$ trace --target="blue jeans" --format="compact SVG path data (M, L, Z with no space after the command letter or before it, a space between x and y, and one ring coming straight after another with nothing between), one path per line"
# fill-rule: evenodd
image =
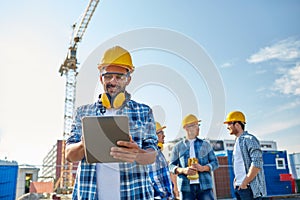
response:
M238 200L262 200L262 197L260 197L254 198L253 195L252 191L250 187L249 187L245 189L241 189L239 190L236 188L234 192L237 199Z
M190 187L191 192L181 192L180 195L180 199L183 200L214 200L214 197L212 189L204 190L200 190L200 185L198 184L191 184Z

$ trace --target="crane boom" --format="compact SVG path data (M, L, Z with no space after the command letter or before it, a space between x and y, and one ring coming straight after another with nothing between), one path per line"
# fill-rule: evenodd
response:
M69 137L71 130L71 126L75 109L76 77L78 73L77 70L77 58L76 56L78 44L81 41L84 34L90 21L99 2L99 0L90 0L86 9L83 14L81 19L78 25L74 24L73 27L73 36L71 39L68 53L65 60L61 66L59 70L60 74L66 76L65 104L64 113L64 129L63 138L65 141L68 135ZM73 167L72 163L66 161L65 156L65 144L63 144L61 152L61 163L60 176L55 185L57 188L54 189L59 189L59 193L70 193L69 189L74 185L73 176Z
M74 28L73 32L74 32L73 36L71 39L69 50L66 58L64 62L60 67L59 71L62 75L66 75L66 89L65 110L65 114L64 118L65 122L64 127L64 138L70 134L71 122L73 117L75 102L76 75L78 74L77 69L77 58L76 56L78 44L81 41L93 14L100 0L90 0L88 5L78 25L75 24L73 27Z
M99 2L99 0L91 0L89 3L79 24L78 29L75 30L75 36L73 42L74 40L74 43L73 48L77 48L78 41L79 42L80 42L85 32L93 14L94 13L97 6Z

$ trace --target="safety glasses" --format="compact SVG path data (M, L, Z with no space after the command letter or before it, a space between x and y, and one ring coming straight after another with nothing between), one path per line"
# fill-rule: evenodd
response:
M115 82L123 83L121 82L126 82L128 77L128 74L111 73L110 73L105 73L107 74L102 74L103 81L106 83L110 82L114 79L117 81Z

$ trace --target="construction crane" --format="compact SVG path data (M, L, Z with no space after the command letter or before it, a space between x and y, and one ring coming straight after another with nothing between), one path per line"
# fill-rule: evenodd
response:
M70 135L72 122L75 108L76 80L76 77L78 73L77 69L77 58L76 56L78 44L82 39L83 36L92 17L99 2L99 0L90 0L86 9L83 14L79 23L73 25L73 32L70 43L69 49L65 60L61 66L59 70L61 76L65 75L66 77L65 99L64 116L64 129L63 136L64 142L69 135ZM72 173L73 167L72 163L66 161L65 156L65 143L62 145L60 177L55 184L55 189L59 189L60 193L68 193L73 186L74 182Z

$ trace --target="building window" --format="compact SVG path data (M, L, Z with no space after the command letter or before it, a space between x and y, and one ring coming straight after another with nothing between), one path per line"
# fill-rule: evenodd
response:
M285 161L284 158L276 158L275 162L276 160L276 169L286 169Z
M25 176L25 191L23 192L28 193L30 192L30 183L32 182L32 178L33 174L30 174L26 173Z
M224 149L224 145L223 141L219 140L211 140L210 143L214 151L223 151Z
M262 144L261 147L264 148L269 148L269 149L273 147L269 144Z

